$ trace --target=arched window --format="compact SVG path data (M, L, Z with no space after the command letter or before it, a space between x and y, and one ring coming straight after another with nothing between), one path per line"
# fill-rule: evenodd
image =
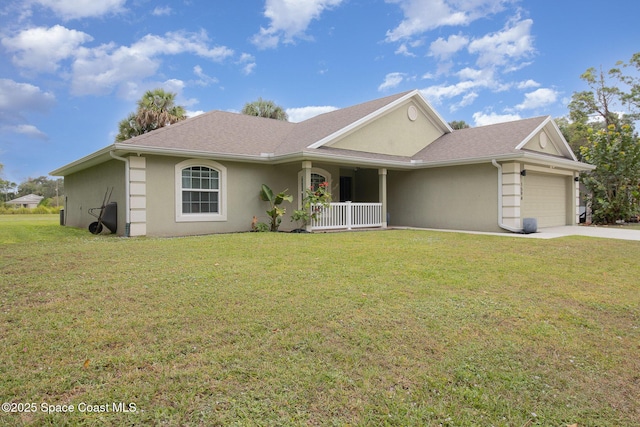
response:
M180 222L187 221L226 221L226 168L217 162L193 159L176 164L175 176L176 184L176 221Z
M326 182L329 184L329 188L331 188L331 174L327 171L323 169L319 168L311 168L311 186L316 191L321 183ZM304 197L305 192L304 183L304 169L298 173L298 192L299 196L298 205L300 209L302 201Z

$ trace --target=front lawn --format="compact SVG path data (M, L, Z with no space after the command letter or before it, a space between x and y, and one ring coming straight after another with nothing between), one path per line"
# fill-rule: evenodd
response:
M0 399L22 413L0 413L0 425L213 425L490 426L634 426L640 424L640 270L638 242L577 237L543 240L405 230L322 234L255 233L165 239L94 236L87 231L57 226L57 216L34 217L0 217Z

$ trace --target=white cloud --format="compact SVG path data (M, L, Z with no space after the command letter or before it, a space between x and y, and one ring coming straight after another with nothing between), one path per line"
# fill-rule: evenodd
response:
M445 84L432 86L420 90L421 94L431 103L436 104L441 104L443 99L448 99L468 93L479 86L476 82L468 80L467 81L463 81L456 84L446 85Z
M468 45L469 41L468 37L461 35L452 35L447 39L439 38L430 44L429 55L437 58L440 60L444 60L448 59L456 53Z
M36 3L51 9L55 14L64 19L67 20L91 17L97 17L109 14L119 13L123 11L126 0L35 0Z
M83 32L65 28L59 24L49 28L43 27L37 27L22 31L13 37L6 37L1 40L2 45L10 52L16 52L11 61L18 66L41 72L55 72L59 67L59 62L74 55L79 46L94 39L89 35Z
M257 65L255 61L255 57L253 55L246 53L242 53L238 62L238 64L242 65L242 70L243 74L248 75L252 74L255 69Z
M466 107L472 104L477 99L479 95L475 92L472 92L465 94L460 102L451 105L449 109L450 112L454 112L458 110L460 108Z
M313 19L318 19L324 11L340 5L345 0L300 0L296 1L288 0L266 0L264 16L272 21L268 28L261 27L259 33L252 36L252 43L261 49L276 48L281 41L285 43L292 43L295 38L305 38L305 32Z
M174 32L167 33L163 36L147 35L129 47L124 46L116 47L113 43L102 45L93 49L80 48L72 67L72 93L76 95L101 94L110 93L115 88L128 82L138 82L155 74L160 64L159 56L189 53L215 61L221 61L233 55L233 51L223 46L209 48L206 32L195 33Z
M337 110L337 107L329 106L307 106L309 107L290 108L285 110L288 116L290 122L300 122L316 116L322 114Z
M409 50L406 43L402 43L394 53L397 54L409 57L416 57L416 55L410 51Z
M525 100L520 104L518 104L515 108L519 110L532 109L540 108L554 103L557 101L558 96L558 92L552 89L545 88L541 88L534 91L525 94Z
M152 15L157 16L168 16L172 14L172 8L168 6L161 7L159 5L157 8L156 6L152 12Z
M491 69L485 69L481 70L469 68L465 68L456 73L460 81L454 84L443 84L431 86L421 90L424 97L434 104L441 104L443 100L446 100L461 96L463 100L451 107L454 109L469 105L478 97L477 90L484 88L495 89L500 86L495 79L495 72Z
M16 116L28 111L47 112L55 103L55 98L53 94L49 92L43 92L39 87L26 83L19 83L9 79L0 79L0 120L12 116Z
M248 75L252 74L254 71L257 65L256 63L249 63L251 64L246 64L242 69L243 74Z
M400 84L405 80L406 74L398 72L394 72L386 75L383 83L378 86L378 91L383 91L397 87Z
M188 110L186 110L186 116L189 118L197 116L205 113L205 111L201 110L194 111Z
M521 116L514 114L504 114L502 115L492 112L488 114L479 112L473 113L473 118L476 126L482 126L499 123L520 120Z
M193 70L194 74L200 79L196 81L197 85L205 87L211 85L209 84L213 84L218 83L218 79L213 77L208 76L203 70L201 66L197 65L193 67Z
M91 49L81 48L72 67L73 72L71 86L71 92L75 95L98 95L111 93L115 88L124 83L140 81L147 77L154 75L160 63L145 53L138 52L129 47L117 47L111 43Z
M190 33L180 31L176 32L167 32L165 36L147 35L131 46L131 50L134 54L139 55L143 54L149 56L189 53L215 61L221 61L233 55L233 50L223 46L218 46L212 48L208 47L208 37L205 31L201 31L198 33Z
M25 115L34 112L44 113L51 109L55 103L55 98L53 94L49 92L43 92L39 87L26 83L19 83L9 79L0 79L0 128L5 132L18 133L32 138L41 139L48 139L46 134L33 125L26 123Z
M477 65L481 67L485 67L508 66L513 69L513 61L518 61L524 58L528 58L534 53L533 38L531 35L531 29L533 22L530 18L520 21L514 20L509 22L502 31L496 32L471 41L468 48L469 53L478 55Z
M49 139L47 134L39 130L36 126L28 124L19 124L21 125L4 126L0 127L3 131L13 133L24 135L30 138L36 139L47 140Z
M540 83L537 82L533 80L530 79L519 83L518 82L517 88L520 89L526 89L538 87L540 86Z
M161 84L161 88L168 92L172 92L178 94L176 95L180 95L184 89L185 85L185 84L182 80L176 79L171 79L167 80Z
M387 3L398 4L404 13L404 19L396 28L387 32L387 41L392 42L412 37L421 33L444 26L465 26L478 19L504 10L504 4L512 0L386 0Z

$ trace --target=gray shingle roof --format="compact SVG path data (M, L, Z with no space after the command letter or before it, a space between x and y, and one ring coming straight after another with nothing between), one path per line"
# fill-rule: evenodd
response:
M123 145L143 146L158 148L244 155L259 155L263 153L272 153L276 155L283 155L302 152L311 144L328 136L361 119L405 95L410 92L404 92L316 116L300 123L293 123L220 111L212 111L124 141Z
M538 117L466 129L460 129L444 135L414 155L413 159L428 162L448 161L475 158L482 158L501 155L518 153L516 146L528 136L548 118L543 116Z
M476 160L483 161L491 157L523 154L525 150L516 149L549 117L539 117L480 127L452 131L436 112L432 112L445 134L411 157L372 153L342 149L320 144L340 135L371 118L381 114L394 103L420 96L417 91L407 91L316 116L300 123L293 123L220 111L212 111L105 148L53 172L60 175L79 170L110 158L109 154L115 151L122 152L127 150L161 152L165 154L196 153L207 156L236 157L249 161L252 156L266 159L263 154L268 153L273 159L293 158L316 155L327 159L336 158L356 164L361 162L399 167L410 167L415 163L428 164L466 162ZM420 99L427 109L432 109L424 99Z
M221 111L212 111L124 141L121 145L129 145L181 150L188 150L215 153L246 155L260 155L260 153L272 153L291 131L295 127L294 123Z

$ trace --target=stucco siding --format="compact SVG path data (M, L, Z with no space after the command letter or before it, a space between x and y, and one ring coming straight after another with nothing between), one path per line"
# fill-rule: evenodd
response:
M297 204L297 177L301 167L300 163L281 165L269 165L251 164L223 161L217 162L226 167L227 185L226 189L227 217L226 221L182 222L176 222L175 207L176 194L175 185L175 166L186 158L154 156L148 156L147 161L147 196L146 227L148 236L175 236L250 231L254 214L260 222L269 223L270 219L266 213L269 204L259 199L259 193L262 183L267 184L275 193L287 189L287 193L294 196L293 204L285 202L286 214L282 221L280 229L284 231L296 228L296 224L290 221L290 217Z
M425 169L414 171L389 171L387 181L388 190L387 194L388 200L389 225L431 228L471 230L497 232L502 231L498 226L497 196L497 176L495 167L490 164L481 164L454 167Z
M412 156L435 140L443 134L420 109L418 105L412 102L401 105L392 111L359 129L354 131L343 138L331 144L331 147L367 152L403 156ZM417 114L414 120L409 119L408 107L413 107Z
M88 209L101 206L107 189L114 188L109 201L118 203L118 218L117 235L125 235L125 165L123 161L113 160L64 177L66 199L65 208L66 225L72 227L87 228L90 223L97 221L95 217L89 214Z

